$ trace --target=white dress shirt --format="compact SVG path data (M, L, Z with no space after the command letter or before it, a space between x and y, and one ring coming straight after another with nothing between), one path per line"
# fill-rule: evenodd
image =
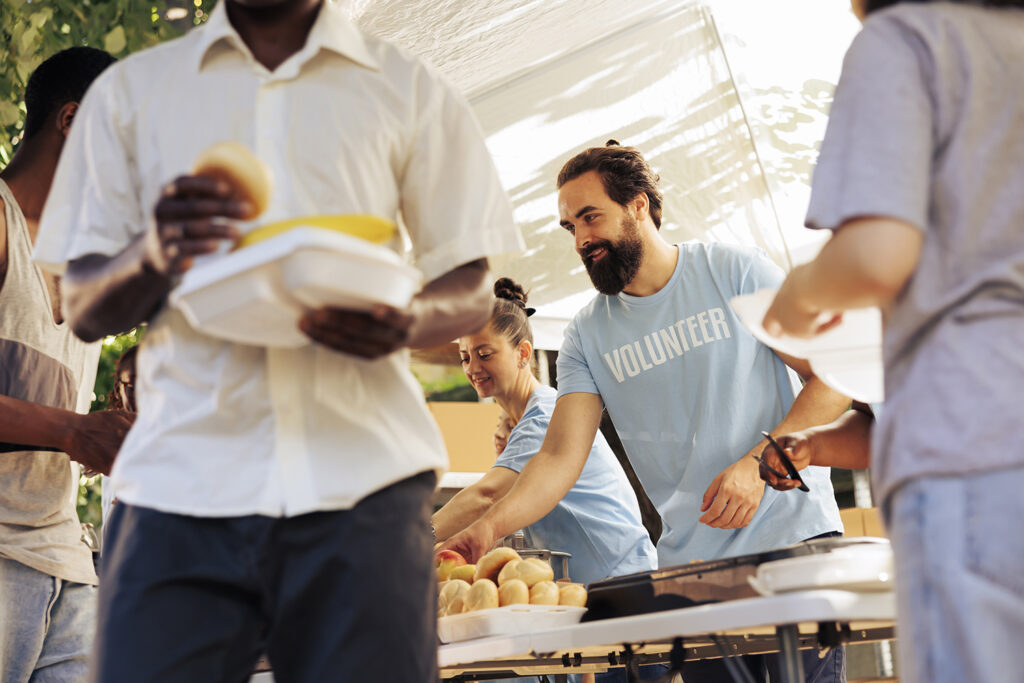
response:
M270 206L259 222L321 214L375 214L403 222L411 245L410 258L429 280L486 255L522 250L522 243L495 169L467 103L432 70L394 46L362 34L326 1L303 48L272 72L258 64L231 25L221 2L206 24L182 38L132 56L106 70L85 97L64 150L41 223L35 259L58 272L67 261L91 253L114 255L146 228L163 185L189 170L198 153L215 142L235 140L253 149L273 170L275 186ZM177 310L165 307L152 321L138 358L137 396L140 412L112 472L115 493L124 502L170 512L206 516L263 515L290 516L317 510L349 508L370 493L417 473L448 466L443 444L403 351L374 361L359 360L318 345L289 350L238 345L196 332ZM401 254L401 239L391 246Z

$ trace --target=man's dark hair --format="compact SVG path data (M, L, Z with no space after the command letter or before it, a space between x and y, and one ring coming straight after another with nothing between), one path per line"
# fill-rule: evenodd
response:
M24 130L24 139L30 138L42 130L48 119L63 106L70 102L80 102L86 91L96 77L116 60L105 51L88 47L73 47L61 51L48 58L30 76L25 90L26 118Z
M924 4L937 1L939 0L864 0L863 7L865 15L897 4L906 3ZM952 2L961 4L982 5L992 7L1011 7L1024 8L1024 0L942 0L946 2Z
M656 227L660 229L663 197L657 186L660 178L650 167L639 151L631 147L622 147L617 140L609 140L604 147L589 148L570 159L562 168L557 178L556 185L559 189L566 183L590 171L596 171L601 179L606 192L611 199L624 207L641 193L646 193L649 203L649 213Z

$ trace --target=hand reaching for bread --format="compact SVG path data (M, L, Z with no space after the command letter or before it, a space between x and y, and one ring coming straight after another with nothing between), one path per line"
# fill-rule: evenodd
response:
M154 209L155 221L145 236L146 265L157 273L166 276L182 273L190 268L195 257L217 251L223 241L235 242L241 237L236 227L220 219L249 220L259 215L269 203L271 183L269 169L243 146L237 143L220 143L203 152L197 160L193 174L180 176L165 187Z

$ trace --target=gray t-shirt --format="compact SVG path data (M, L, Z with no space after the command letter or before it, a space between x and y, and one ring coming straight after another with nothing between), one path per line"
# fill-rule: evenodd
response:
M981 471L1024 464L1024 250L1024 11L936 3L927 5L903 4L872 14L847 53L813 181L807 227L833 229L858 216L883 216L904 220L925 232L920 259L911 281L886 312L884 342L886 405L875 431L872 458L877 491L882 498L912 477Z

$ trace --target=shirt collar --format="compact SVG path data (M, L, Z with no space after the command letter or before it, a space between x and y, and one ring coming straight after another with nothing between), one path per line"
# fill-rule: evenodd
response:
M323 0L322 6L302 51L312 56L322 49L333 52L371 70L380 70L379 64L370 51L360 30L344 16L342 9L333 0ZM203 26L194 31L199 34L196 45L196 70L201 70L208 54L214 46L224 44L248 54L248 49L230 22L225 5L228 0L220 0Z

